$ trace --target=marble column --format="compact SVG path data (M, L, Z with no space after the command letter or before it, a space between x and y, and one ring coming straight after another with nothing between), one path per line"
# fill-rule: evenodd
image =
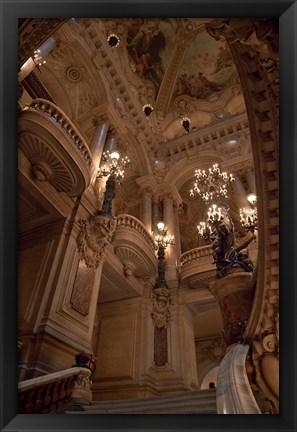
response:
M250 193L255 193L256 195L256 190L255 175L254 171L249 171L247 175L247 179L249 186Z
M173 205L173 197L170 193L164 195L162 200L163 204L163 220L167 229L167 234L175 237L175 223ZM176 274L176 266L177 262L176 245L169 245L166 249L165 257L166 267L166 279L171 280L176 279L177 275ZM177 241L174 239L174 243Z
M52 36L49 38L37 49L41 50L39 54L43 61L53 49L56 45L56 41L55 37ZM21 66L20 71L18 77L18 81L20 82L24 80L33 70L36 66L35 62L33 61L33 57L31 57Z
M109 126L107 123L102 123L97 125L94 133L90 143L90 150L92 154L93 163L95 168L95 174L97 174L97 169L99 168L102 155L104 146L105 146L106 138Z
M112 134L108 134L106 140L105 146L104 147L104 151L108 151L111 152L116 150L116 148L117 144L116 139Z
M235 201L237 204L239 208L239 209L245 207L245 208L249 208L249 204L246 198L247 194L246 190L245 190L241 181L239 178L235 178L235 180L232 184L233 189L235 194Z
M175 202L173 207L174 213L174 217L175 235L174 233L175 239L176 255L177 261L177 265L180 265L181 248L180 235L180 231L178 215L178 204L176 203Z
M106 138L109 126L107 123L101 123L97 125L94 133L90 143L90 150L92 154L92 157L94 170L91 182L94 186L95 194L100 203L99 208L103 198L103 193L106 181L106 179L102 178L97 178L97 172L100 165L102 155L106 140Z
M152 228L152 194L151 189L147 188L143 190L142 191L142 199L141 216L141 220L142 222L145 226L148 231L151 232Z
M157 197L155 194L152 198L152 229L154 232L157 228L157 224L160 219L161 221L161 218L159 210L159 204L160 204L158 195Z

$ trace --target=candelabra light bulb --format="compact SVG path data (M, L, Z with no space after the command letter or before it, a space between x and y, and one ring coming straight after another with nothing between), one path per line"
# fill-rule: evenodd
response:
M164 222L160 221L157 223L157 227L159 231L163 231L165 227L165 226Z
M118 152L117 151L113 151L110 155L111 159L115 159L118 160L120 156Z

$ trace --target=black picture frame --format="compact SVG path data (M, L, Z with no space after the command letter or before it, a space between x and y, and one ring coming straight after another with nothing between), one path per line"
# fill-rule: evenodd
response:
M1 214L0 218L1 232L1 287L0 310L1 328L0 425L1 431L147 431L223 431L295 431L297 422L296 377L296 288L296 205L296 187L297 149L296 132L297 82L296 78L297 58L297 1L276 0L268 1L249 0L245 1L206 0L184 1L167 0L151 1L134 1L66 0L56 1L0 0L1 32L1 152L0 156L1 170ZM280 380L281 407L279 415L266 416L252 415L248 416L176 415L50 415L17 415L17 239L18 214L17 199L17 19L33 17L135 17L139 16L164 17L196 16L201 17L279 17L280 27L280 219L280 273L281 341Z

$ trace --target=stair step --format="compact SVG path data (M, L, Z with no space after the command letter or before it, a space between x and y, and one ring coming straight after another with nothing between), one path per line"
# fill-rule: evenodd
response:
M83 406L84 411L66 412L68 414L118 414L122 413L129 414L137 414L141 413L146 414L217 414L216 401L216 390L201 390L203 391L198 391L174 394L175 395L163 395L149 398L131 399L119 400L99 401L95 401L89 406Z

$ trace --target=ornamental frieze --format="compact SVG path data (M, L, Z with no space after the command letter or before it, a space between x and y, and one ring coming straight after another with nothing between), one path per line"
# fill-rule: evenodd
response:
M197 353L197 364L201 364L205 362L220 362L224 355L226 350L226 346L223 341L222 338L216 338L211 341L208 345L201 348L198 348Z

